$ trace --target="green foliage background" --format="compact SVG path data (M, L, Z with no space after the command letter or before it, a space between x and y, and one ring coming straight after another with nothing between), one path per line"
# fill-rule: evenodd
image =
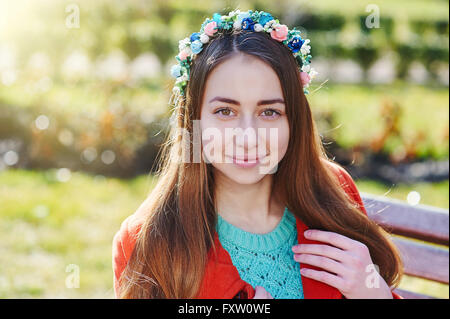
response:
M365 75L360 83L346 84L333 81L315 83L308 97L321 134L345 150L358 150L365 154L381 154L393 163L429 159L448 160L449 101L448 85L439 80L442 70L448 70L448 0L376 0L380 15L380 28L369 29L365 26L370 0L269 1L265 0L229 1L134 0L56 1L0 0L0 141L8 141L17 146L18 163L0 170L0 298L112 298L111 241L122 220L136 210L153 186L156 179L149 172L167 127L168 103L174 80L168 74L178 52L178 41L197 31L204 19L216 12L224 14L233 9L268 11L290 26L302 26L307 37L311 39L313 61L318 58L333 61L348 59L357 63ZM412 189L421 193L421 203L448 209L448 182L387 185L372 180L356 180L359 190L404 200ZM372 84L367 72L387 51L394 55L396 79L390 84ZM406 277L400 287L448 299L448 286ZM150 77L136 78L129 68L139 57L147 54L156 58L155 68L159 70ZM413 63L421 63L430 76L424 84L410 83L407 72ZM78 265L80 272L80 287L71 289L66 286L70 265ZM84 63L65 73L64 65L74 52L85 58ZM70 28L73 6L79 8L80 28ZM100 154L107 150L114 151L115 161L109 165L102 162ZM46 130L36 129L36 118L44 114L50 121ZM59 168L69 168L72 172L67 183L57 178ZM86 149L95 149L98 156L91 161L81 160ZM117 63L125 65L125 72L115 72ZM0 147L0 159L6 151ZM113 56L115 63L106 63Z

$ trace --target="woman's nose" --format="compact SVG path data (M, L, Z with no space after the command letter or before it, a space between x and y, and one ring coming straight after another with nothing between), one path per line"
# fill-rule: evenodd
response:
M258 128L256 127L254 119L250 116L245 116L241 118L239 127L235 127L235 142L236 146L240 147L247 150L252 148L257 145L258 135Z

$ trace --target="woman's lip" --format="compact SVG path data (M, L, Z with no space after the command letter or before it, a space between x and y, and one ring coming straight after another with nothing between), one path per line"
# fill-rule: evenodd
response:
M227 156L231 161L232 159L232 163L240 167L245 168L251 168L256 166L260 164L260 157L254 158L249 160L241 159L234 157ZM265 158L267 156L265 156L261 158Z
M234 164L242 168L251 168L256 166L260 163L259 162L258 160L242 161L234 158L233 161Z
M242 161L246 161L250 162L252 161L256 161L260 158L257 158L259 157L250 159L248 158L241 158L233 157L234 160Z
M242 158L240 158L232 156L225 156L233 160L238 161L245 162L243 161L248 162L254 162L259 160L259 157L253 158L250 159L246 157Z

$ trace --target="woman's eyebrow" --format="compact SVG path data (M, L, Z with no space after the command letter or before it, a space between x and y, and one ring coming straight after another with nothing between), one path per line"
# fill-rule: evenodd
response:
M211 103L215 101L218 101L231 104L238 105L240 106L240 103L238 101L228 98L216 96L208 102ZM285 103L283 99L275 98L277 99L262 100L258 101L257 106L264 105L279 103L283 104Z

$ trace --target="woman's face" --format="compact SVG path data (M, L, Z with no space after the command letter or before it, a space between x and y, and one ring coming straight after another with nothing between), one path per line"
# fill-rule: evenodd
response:
M247 55L240 54L225 61L216 67L210 74L207 80L201 107L200 125L202 134L202 151L203 159L231 180L241 184L252 184L257 182L265 176L276 172L278 163L285 155L289 139L289 126L280 82L276 74L270 66L257 58Z

